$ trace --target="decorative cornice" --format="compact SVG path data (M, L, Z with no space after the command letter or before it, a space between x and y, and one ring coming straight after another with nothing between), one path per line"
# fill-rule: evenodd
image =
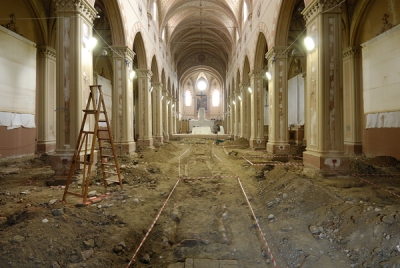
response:
M265 54L265 58L269 61L271 58L276 57L287 57L288 55L288 47L284 46L285 47L279 47L277 46L272 48Z
M91 22L93 22L98 12L95 9L88 1L84 0L55 0L56 10L57 15L64 13L72 12L76 13L77 12L83 15Z
M56 50L53 48L46 46L38 46L37 49L38 56L41 58L48 58L54 60L56 60Z
M314 2L313 2L306 7L302 12L303 15L306 22L306 23L317 15L321 13L329 12L332 13L336 13L341 12L341 3L344 1L338 0L314 0Z
M135 56L136 55L134 51L128 47L124 46L113 46L112 48L113 52L114 50L113 57L118 58L122 58L120 57L126 58L129 60L133 61L133 60Z
M250 85L250 83L241 83L240 82L239 87L241 91L243 90L247 90L247 89Z
M343 50L343 57L344 59L354 56L359 56L361 53L361 47L359 46L355 46L353 47L349 47Z

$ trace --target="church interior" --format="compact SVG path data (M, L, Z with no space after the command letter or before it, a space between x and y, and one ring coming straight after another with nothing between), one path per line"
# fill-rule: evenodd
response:
M5 0L0 11L0 201L1 262L7 267L167 267L171 268L218 267L400 267L399 223L400 171L400 48L400 1L393 0Z

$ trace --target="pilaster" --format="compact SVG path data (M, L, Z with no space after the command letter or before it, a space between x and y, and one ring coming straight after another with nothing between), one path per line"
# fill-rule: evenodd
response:
M229 112L230 118L229 116L230 127L229 132L232 137L235 137L235 105L233 105L233 101L235 98L233 93L229 98L229 105L228 103Z
M344 108L344 151L351 154L358 153L362 153L362 130L363 114L361 86L361 61L360 57L361 53L361 47L349 47L343 51L343 74Z
M232 100L234 111L234 140L236 140L240 138L241 137L240 124L240 105L238 96L240 95L240 91L238 88L236 91L235 89L234 95L233 102Z
M168 111L169 121L168 132L170 137L172 137L173 133L174 124L173 115L173 97L171 96L169 97L168 98L167 106Z
M251 120L250 118L251 125L250 148L255 150L260 149L265 149L264 126L264 101L265 97L264 84L265 70L254 70L250 72L250 78L252 93L250 94L251 104L250 103L251 111Z
M55 108L56 100L56 50L47 46L38 46L37 49L37 93L37 112L36 116L37 140L37 153L44 153L56 150L56 121L55 114L56 106Z
M344 141L343 134L343 91L342 70L343 66L342 59L342 43L341 38L342 34L341 7L339 0L315 0L302 12L306 20L307 35L312 38L315 44L315 48L307 53L307 83L306 98L308 101L306 109L310 124L306 124L307 144L306 152L303 155L303 161L305 165L313 167L325 172L331 171L346 170L348 167L348 158L344 156L343 145Z
M83 117L82 111L85 107L86 101L89 95L89 87L92 83L93 76L92 57L92 53L87 46L88 42L92 36L93 21L97 12L86 0L55 0L57 19L57 38L56 82L56 150L51 159L51 164L56 176L67 176L76 145Z
M248 90L248 87L251 85L248 83L242 83L239 85L241 100L239 99L240 108L241 112L240 114L241 130L241 136L239 137L242 137L248 140L250 139L251 131L251 119L250 98Z
M153 86L152 95L153 119L153 136L154 142L156 146L161 146L163 143L163 136L162 132L163 126L163 106L161 98L162 98L162 92L163 84L158 82L152 82L152 88Z
M272 78L269 82L269 138L267 145L267 151L274 154L288 154L290 151L290 147L288 137L288 100L287 96L288 88L288 62L287 47L273 47L266 55L269 67L268 69L271 74Z
M152 110L151 106L150 85L150 80L153 74L150 70L138 69L138 108L139 114L137 115L138 121L137 120L139 135L137 142L137 147L153 147L152 128Z
M112 128L112 132L114 139L114 143L117 148L117 153L128 154L134 152L136 148L136 144L134 140L134 134L133 117L134 113L133 100L133 83L130 78L130 74L133 69L133 64L132 64L135 54L129 47L121 46L113 46L113 80L112 103L112 117L111 122Z
M164 137L164 140L168 141L169 139L169 133L168 129L169 127L168 120L169 122L168 107L168 91L164 89L162 91L162 96L163 96L162 100L163 114L162 112L163 121L162 119L163 128L162 132Z

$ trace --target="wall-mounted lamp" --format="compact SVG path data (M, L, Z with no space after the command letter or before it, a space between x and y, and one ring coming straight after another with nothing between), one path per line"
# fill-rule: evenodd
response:
M129 79L131 80L135 77L136 73L134 70L132 70L129 75Z
M242 100L241 96L238 96L238 98L241 102Z
M311 37L307 37L304 39L304 43L307 49L308 50L310 51L314 49L315 48L315 44L314 41Z
M248 87L249 94L250 93L252 93L252 91L251 87Z
M164 96L161 96L161 102L163 100Z
M268 78L269 82L272 78L272 76L270 72L268 70L266 73L267 80Z
M229 106L228 104L229 108L231 108L230 104Z
M175 104L172 104L171 108L174 108Z
M153 89L153 86L151 86L149 90L149 93L152 93Z
M168 100L167 105L169 105L170 101L169 102Z
M235 105L236 105L236 102L234 101L231 102Z

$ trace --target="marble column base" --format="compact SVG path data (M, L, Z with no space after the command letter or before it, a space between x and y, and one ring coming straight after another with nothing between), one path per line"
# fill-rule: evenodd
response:
M309 151L305 151L303 154L303 164L306 166L318 169L322 172L345 171L349 169L349 159L345 156L343 152L322 153Z
M290 152L290 144L286 143L278 143L268 142L267 145L267 152L274 154L289 154Z
M254 150L265 150L266 148L266 143L265 139L250 139L249 145L250 143L250 148Z

